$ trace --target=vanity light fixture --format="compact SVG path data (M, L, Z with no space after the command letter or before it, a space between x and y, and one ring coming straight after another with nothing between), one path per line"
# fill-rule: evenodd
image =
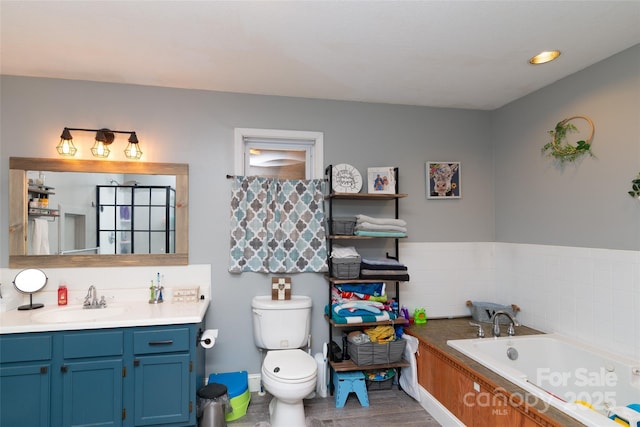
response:
M560 56L561 52L557 50L553 50L549 51L543 51L529 59L529 63L533 65L537 65L547 63L552 61L556 59Z
M113 142L115 138L115 133L125 134L129 134L128 144L124 152L126 157L130 159L140 159L143 153L140 149L139 142L135 131L121 131L106 129L107 128L97 129L69 128L65 127L62 133L60 142L56 148L59 154L63 156L74 156L77 150L73 143L70 131L77 131L96 132L95 142L91 150L93 156L104 158L108 157L111 151L109 147Z

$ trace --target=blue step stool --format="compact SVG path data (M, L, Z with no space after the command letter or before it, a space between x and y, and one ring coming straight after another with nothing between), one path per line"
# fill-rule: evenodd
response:
M343 408L350 392L355 392L362 406L367 408L369 405L368 396L364 374L360 371L346 372L339 372L335 371L333 376L335 391L335 402L336 408Z

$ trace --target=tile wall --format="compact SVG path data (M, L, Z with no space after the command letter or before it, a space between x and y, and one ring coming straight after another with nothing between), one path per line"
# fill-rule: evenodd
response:
M401 285L401 303L406 304L410 311L417 307L425 307L430 317L450 317L470 315L464 301L488 301L503 304L517 304L521 309L518 318L523 324L547 332L558 332L640 361L640 252L600 249L486 242L463 243L402 243L400 249L401 259L409 268L412 281Z

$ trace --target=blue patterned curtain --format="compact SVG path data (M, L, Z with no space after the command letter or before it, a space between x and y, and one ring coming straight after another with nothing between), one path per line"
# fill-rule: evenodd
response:
M231 200L231 229L230 242L231 246L229 271L233 273L250 272L275 273L321 272L327 271L325 231L324 227L323 180L286 180L257 177L236 177L233 184Z

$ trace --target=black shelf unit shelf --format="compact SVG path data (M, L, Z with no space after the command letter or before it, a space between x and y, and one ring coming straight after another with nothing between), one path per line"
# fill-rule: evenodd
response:
M334 192L332 182L332 164L325 169L325 176L329 186L329 193L324 196L328 203L328 228L327 242L328 256L332 255L333 241L350 241L393 240L393 253L386 252L386 258L398 260L399 256L399 240L406 237L338 235L332 233L333 206L335 200L359 200L387 202L394 202L395 219L398 219L399 211L399 200L409 195L398 192L399 187L398 168L394 168L396 189L394 194L346 193ZM333 328L345 331L380 325L408 325L409 321L398 315L397 319L376 322L356 323L336 323L332 318L330 308L328 316L325 313L325 318L329 325L329 342L333 342ZM328 273L325 277L329 284L328 301L331 308L332 285L337 284L360 283L394 282L395 299L398 304L398 312L400 307L399 288L400 281L395 281L389 278L345 279L334 277L330 260L328 266ZM330 360L329 364L332 371L340 372L396 368L411 366L406 360L402 359L400 361L386 364L361 366L356 364L351 360L334 361ZM329 380L330 393L333 393L333 376L330 371Z

